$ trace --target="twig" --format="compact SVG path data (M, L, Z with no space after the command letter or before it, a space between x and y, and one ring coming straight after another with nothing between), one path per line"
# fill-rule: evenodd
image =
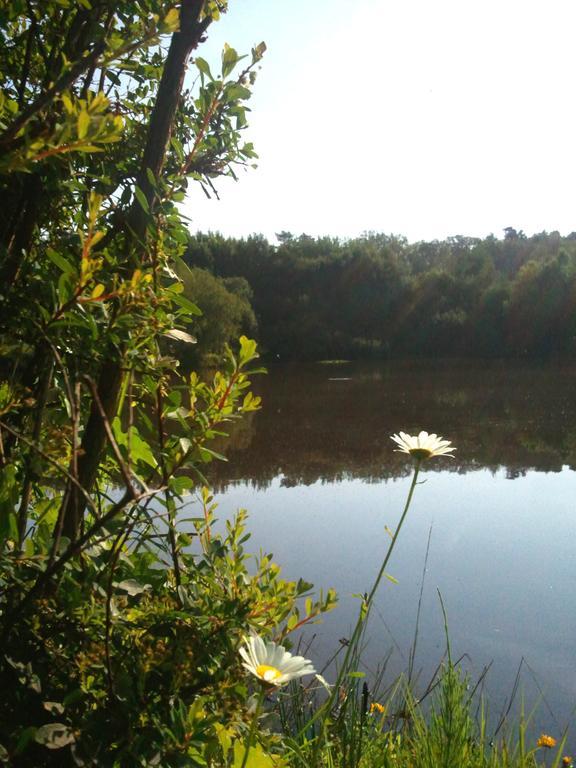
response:
M126 507L131 504L135 504L164 490L161 486L161 488L149 490L134 496L128 491L100 518L81 536L70 544L58 559L49 567L39 575L35 583L24 597L5 618L5 638L10 632L15 626L15 619L44 589L53 577L59 574L70 560L81 552L99 530L100 530Z
M132 532L137 522L136 517L127 528L120 531L113 544L111 550L112 554L109 566L109 575L106 593L105 620L105 654L109 693L112 698L115 694L114 685L114 678L112 669L110 649L110 643L112 627L111 616L111 609L113 582L114 575L122 547L129 536Z
M26 533L26 526L32 486L32 469L29 458L26 462L26 469L20 504L17 515L18 523L18 544L20 550L23 544ZM36 407L32 439L35 445L38 443L40 436L42 426L43 414L46 404L53 370L53 361L45 371L42 377L40 390Z
M174 570L174 575L177 589L181 584L181 576L173 518L171 507L171 503L172 499L168 490L168 474L164 454L165 441L164 438L164 430L162 408L163 410L161 384L160 382L156 390L156 400L157 422L159 445L159 452L160 466L163 484L166 486L165 499L168 518L168 533Z
M64 74L55 82L53 86L45 91L14 120L0 136L0 145L9 145L24 125L35 115L51 103L56 95L64 91L88 68L101 56L105 49L105 43L100 40L93 49L74 64L69 71Z
M64 468L54 459L47 454L41 449L31 440L12 428L4 422L0 420L0 428L5 430L14 437L32 448L43 458L52 465L70 481L74 485L80 490L92 510L97 514L97 509L94 502L86 490L71 473Z
M132 476L129 468L125 462L115 438L109 421L106 413L99 396L97 387L94 381L89 376L82 376L83 380L87 382L103 423L104 428L118 464L128 492L134 500L138 496L132 484Z

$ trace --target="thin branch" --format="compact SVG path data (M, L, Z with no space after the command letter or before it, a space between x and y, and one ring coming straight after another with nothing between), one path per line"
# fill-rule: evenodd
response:
M25 56L20 83L18 90L18 105L21 110L23 108L25 95L30 69L33 42L36 31L36 21L34 15L30 13L31 19L30 27L28 28L28 32L26 44ZM29 11L31 10L30 6L30 2L28 2Z
M21 500L17 515L18 523L18 545L21 550L26 533L26 525L28 517L28 510L32 488L32 479L33 473L29 457L26 462L26 468ZM40 437L42 425L43 415L46 404L54 366L52 362L43 373L36 408L32 438L34 445L38 444Z
M128 506L137 504L144 499L155 495L164 490L164 486L157 489L148 490L133 497L128 489L117 503L113 505L102 517L97 520L77 539L69 544L67 548L55 562L39 575L35 583L22 599L6 617L5 628L5 637L16 624L15 619L36 597L40 595L53 577L59 574L73 557L77 556L98 532Z
M0 146L5 145L4 152L9 151L13 148L12 144L16 139L18 133L29 120L53 102L54 98L71 86L83 73L93 67L106 66L113 61L128 56L134 51L151 40L156 36L156 30L152 30L141 39L132 43L113 53L109 58L104 57L100 63L99 60L106 50L106 41L102 40L96 43L91 51L80 59L50 87L16 117L0 136Z
M94 381L88 376L82 376L83 380L86 381L90 389L95 403L100 415L107 436L117 461L128 492L135 499L138 494L135 490L132 484L132 476L130 470L125 461L118 445L116 441L108 418L99 396L97 387Z
M109 693L110 697L115 697L115 692L114 679L111 660L110 645L112 626L111 606L112 600L113 580L119 558L123 545L132 532L137 522L136 516L126 529L120 531L113 544L111 550L111 559L109 565L109 576L106 589L105 642L105 654Z
M48 89L25 109L19 115L6 129L0 136L0 145L9 145L24 125L35 115L50 104L56 96L66 90L88 68L101 56L105 49L105 43L101 41L94 46L92 51L84 56L73 65L70 70L61 76L52 87Z
M90 495L86 490L70 472L65 469L54 459L47 454L41 449L31 440L12 428L4 422L0 420L0 428L3 429L18 440L31 447L45 460L53 466L62 474L74 485L78 488L85 498L91 509L96 513L97 509Z
M165 499L168 518L168 533L174 570L176 586L180 588L181 582L181 576L173 518L171 507L172 500L168 488L168 474L164 454L165 442L163 418L163 407L161 386L161 382L156 389L156 401L157 423L159 446L160 450L159 455L162 480L167 489L165 492Z

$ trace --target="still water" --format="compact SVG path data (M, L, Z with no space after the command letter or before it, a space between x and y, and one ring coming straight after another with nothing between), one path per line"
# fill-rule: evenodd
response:
M483 687L495 721L513 690L518 666L522 666L517 703L523 694L528 706L540 700L534 727L557 736L574 715L576 691L576 367L487 362L276 365L254 385L263 398L263 409L235 427L225 449L230 462L210 467L221 519L241 508L249 509L251 538L247 550L272 552L287 578L304 577L318 588L336 587L341 604L307 635L316 635L308 653L319 667L338 647L338 639L349 636L359 605L353 594L369 591L389 541L384 527L395 528L410 486L411 459L395 451L390 435L400 430L413 434L424 428L454 441L456 458L437 457L428 462L388 570L399 583L383 582L376 600L363 657L368 676L388 656L387 679L407 669L421 590L422 598L415 661L416 685L423 691L447 648L439 592L447 612L453 659L464 654L473 681L491 664Z

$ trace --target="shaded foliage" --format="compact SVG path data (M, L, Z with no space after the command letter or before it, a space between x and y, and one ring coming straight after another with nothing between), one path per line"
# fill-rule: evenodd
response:
M0 689L5 693L0 702L0 763L16 766L164 766L226 764L229 751L243 749L249 691L236 654L242 637L252 629L280 636L334 604L334 595L306 604L301 617L296 602L311 585L284 581L267 554L248 568L243 514L222 533L213 531L215 505L205 485L204 466L221 455L212 447L231 422L260 407L249 388L257 344L243 335L231 348L225 343L253 325L245 281L217 279L202 270L189 270L180 260L188 236L177 207L191 181L211 189L215 179L253 161L254 149L243 137L248 99L265 46L260 43L247 58L226 45L217 64L191 57L226 7L225 0L52 0L7 0L0 11ZM219 356L219 369L208 378L179 371L180 349L194 346L194 335ZM257 755L266 768L277 764L271 740L262 735ZM189 493L197 500L186 521L180 512Z
M279 233L277 247L258 235L237 241L214 234L198 234L190 238L184 257L189 264L203 267L222 277L244 277L253 289L253 306L265 352L281 359L379 358L418 355L502 357L572 355L576 348L576 244L573 234L563 238L556 232L527 236L508 227L504 239L455 237L442 241L411 243L402 238L373 233L348 241Z

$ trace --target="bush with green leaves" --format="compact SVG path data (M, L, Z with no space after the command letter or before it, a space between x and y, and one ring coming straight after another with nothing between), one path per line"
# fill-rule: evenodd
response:
M187 296L181 255L189 236L178 207L192 181L211 191L216 179L254 161L254 148L243 139L248 101L265 45L257 45L246 58L227 45L216 67L196 54L210 27L226 10L225 0L8 0L0 10L0 525L0 762L16 766L122 766L227 764L241 750L250 694L237 656L241 638L250 631L281 634L332 605L332 593L297 615L297 600L309 593L309 585L284 581L268 556L249 568L242 513L223 533L214 528L214 503L206 489L205 466L220 457L211 445L225 433L227 423L260 407L249 389L257 355L255 343L242 335L211 378L180 372L178 360L204 323L198 305ZM264 739L252 758L274 765L274 739ZM198 500L188 524L180 511L187 495Z

